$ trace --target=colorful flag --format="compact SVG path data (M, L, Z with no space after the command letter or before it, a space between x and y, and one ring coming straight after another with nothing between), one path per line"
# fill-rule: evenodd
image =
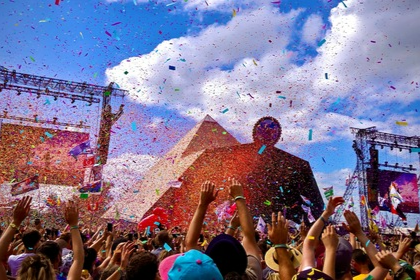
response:
M82 143L74 147L69 151L69 155L74 157L77 161L77 156L81 154L86 152L87 149L90 149L90 140L87 141Z
M12 184L11 189L11 195L14 196L18 195L34 190L39 189L39 184L38 180L39 176L37 175L30 177L25 179L22 181Z
M404 202L404 200L397 190L396 187L396 185L393 181L390 186L390 195L392 207L395 209L397 209L400 203Z
M258 224L257 225L256 230L262 233L265 233L266 231L266 224L264 220L263 220L261 216L260 216L258 220Z
M102 186L102 182L100 179L99 181L95 181L84 186L79 189L79 192L82 193L92 193L101 192Z
M352 196L350 199L350 201L348 207L349 209L354 207L354 201Z
M312 204L310 200L306 197L302 195L300 195L305 204L308 204L306 205L311 206Z
M305 213L307 213L307 216L310 223L315 222L315 219L312 214L311 211L310 207L303 204L301 206Z
M324 190L324 195L327 200L334 195L333 186L327 188L323 188Z
M93 154L89 154L89 156L88 154L84 160L83 158L83 167L85 168L92 167L95 163L95 156Z
M361 198L361 203L364 207L366 204L366 200L364 195L362 195Z

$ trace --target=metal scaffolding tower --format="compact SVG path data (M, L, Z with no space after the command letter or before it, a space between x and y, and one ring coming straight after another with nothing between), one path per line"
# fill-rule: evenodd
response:
M418 170L411 165L407 166L402 166L397 163L394 165L380 162L377 155L373 157L376 147L386 147L391 150L395 149L399 149L400 151L407 150L411 153L418 152L420 163L420 137L416 136L411 137L387 133L379 132L375 126L363 129L355 128L350 128L352 133L356 136L352 146L356 154L357 163L354 171L347 185L344 196L345 203L338 208L332 220L336 223L340 222L344 209L346 209L351 199L353 191L358 188L360 203L360 216L363 229L368 227L368 200L369 202L368 192L367 169L371 169L374 172L379 170L379 167L386 169L400 169L404 171L414 171Z
M91 176L94 180L98 180L102 179L102 174L103 166L107 161L109 150L110 134L112 125L122 116L124 104L120 105L119 109L116 113L112 113L111 102L111 97L125 97L128 93L128 91L115 87L113 82L106 87L97 85L90 84L45 77L11 71L0 65L0 97L4 90L12 90L16 92L18 96L23 92L34 94L39 98L43 95L52 96L56 100L59 98L71 99L73 104L76 100L91 103L100 103L102 99L102 106L100 123L100 127L98 135L98 147L96 150L96 161L97 167L92 169ZM35 122L47 125L58 125L66 127L89 128L81 122L80 124L72 124L65 122L58 122L56 117L51 121L37 119L34 115ZM7 111L3 111L3 118L20 121L33 121L33 119L13 116L9 116Z

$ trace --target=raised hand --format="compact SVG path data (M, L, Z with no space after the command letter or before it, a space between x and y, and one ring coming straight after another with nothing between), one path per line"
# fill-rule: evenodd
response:
M394 256L390 250L384 250L386 251L381 251L376 254L376 258L383 267L389 269L393 270L397 270L399 267L400 266L398 261Z
M336 208L337 207L342 204L344 203L344 201L343 197L331 197L328 202L327 206L325 210L325 213L330 216L333 215Z
M359 220L355 213L349 210L345 210L347 211L344 211L344 216L347 222L347 224L344 224L343 222L343 226L348 232L352 233L357 236L361 231L362 233L362 228Z
M229 193L231 196L231 197L235 198L239 196L244 196L243 188L240 182L234 178L229 178L230 183L231 181L231 185L229 188Z
M328 225L324 230L322 234L322 240L326 249L330 249L334 251L335 251L338 245L339 239L334 227L332 225Z
M30 206L32 199L32 197L28 196L24 196L18 203L15 208L13 212L13 223L17 226L19 226L22 222L28 215L30 211Z
M212 182L208 181L206 181L202 184L201 188L200 199L200 204L205 205L207 206L217 198L218 190L215 192L214 193L215 186Z
M272 224L267 224L268 230L268 234L270 241L274 244L285 244L287 243L288 235L288 222L282 214L281 212L278 212L277 217L276 217L275 213L272 213Z
M67 223L71 226L77 226L78 224L79 211L77 206L73 201L69 201L65 206L64 213L64 217Z
M129 259L132 254L136 249L134 246L135 246L135 243L131 242L127 242L122 246L121 259L121 265L119 265L123 268L126 268L129 262Z

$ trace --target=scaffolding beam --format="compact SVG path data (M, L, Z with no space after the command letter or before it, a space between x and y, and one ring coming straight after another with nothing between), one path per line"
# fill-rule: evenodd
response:
M127 95L128 91L115 87L113 83L106 87L92 84L69 81L59 79L51 78L16 72L15 70L11 71L4 67L0 67L0 92L3 90L15 90L19 96L23 92L35 94L39 97L42 95L52 96L56 98L64 98L86 102L93 103L99 103L105 94L108 99L112 96L119 97L124 97Z

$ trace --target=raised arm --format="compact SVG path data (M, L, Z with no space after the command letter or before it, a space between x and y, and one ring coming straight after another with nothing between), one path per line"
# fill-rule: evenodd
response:
M259 259L260 259L260 251L255 238L255 232L252 217L246 204L246 199L244 196L243 188L239 181L235 179L231 179L230 193L231 197L235 200L238 210L240 223L243 234L243 246L247 254L252 255Z
M9 245L12 240L14 235L19 229L20 225L24 219L28 216L30 209L30 205L32 198L28 196L24 196L18 203L15 208L13 212L13 221L4 232L1 236L0 241L0 279L7 279L6 271L2 263L7 261L7 253Z
M330 225L325 228L323 233L322 236L322 240L324 244L325 248L325 258L323 268L323 272L328 275L333 279L335 279L335 272L336 256L336 252L339 240L338 241L338 236L333 226L331 225Z
M81 279L82 272L84 260L84 253L83 244L78 226L78 221L79 213L78 208L73 201L69 201L65 206L65 210L64 215L66 221L70 227L71 236L72 242L73 254L73 262L70 268L68 275L68 280L77 280Z
M303 245L302 254L302 260L301 267L305 268L306 267L315 267L315 248L318 243L319 238L324 227L326 223L330 216L334 214L335 208L343 203L345 200L341 197L335 197L329 199L327 206L325 210L317 221L313 225L309 230L307 236L304 241Z
M197 241L199 238L201 232L204 219L207 209L210 203L214 201L217 197L218 191L214 192L215 185L209 181L205 181L201 186L201 190L199 203L193 217L186 235L186 250L188 251L194 249L200 250L199 246L197 245Z
M272 213L272 224L267 224L268 230L268 235L270 240L273 244L277 255L278 266L278 271L280 279L292 279L293 275L296 273L289 255L287 244L288 234L288 222L283 215L279 211L277 217L276 217L275 213Z

